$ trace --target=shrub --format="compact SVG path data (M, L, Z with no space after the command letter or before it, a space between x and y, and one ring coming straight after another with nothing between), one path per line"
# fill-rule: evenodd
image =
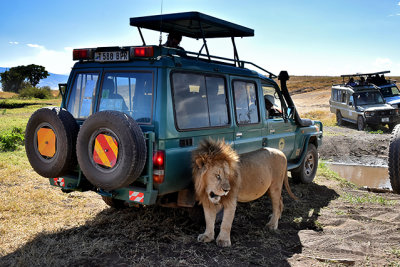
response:
M3 151L12 151L16 150L18 146L23 144L24 142L24 136L23 129L18 127L14 127L11 131L12 132L8 132L1 134L0 135L0 150Z
M20 91L20 97L25 98L33 98L44 99L48 99L52 98L51 92L49 87L44 87L40 88L34 87L26 87Z

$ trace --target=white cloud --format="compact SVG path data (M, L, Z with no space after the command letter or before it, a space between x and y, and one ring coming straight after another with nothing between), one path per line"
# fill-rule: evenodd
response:
M69 74L74 63L72 60L72 50L67 47L60 51L52 50L48 49L44 46L36 44L26 44L29 48L25 48L24 51L23 56L11 59L12 61L1 62L1 66L13 67L21 65L25 65L32 64L41 65L45 67L48 72L59 74ZM35 48L31 50L30 48Z
M397 5L400 6L400 2L399 1Z
M372 65L377 68L381 70L391 70L389 69L393 66L393 62L388 58L376 58Z
M15 41L10 41L9 44L13 45L17 45L20 43Z
M28 47L37 48L44 48L44 47L37 44L27 44Z

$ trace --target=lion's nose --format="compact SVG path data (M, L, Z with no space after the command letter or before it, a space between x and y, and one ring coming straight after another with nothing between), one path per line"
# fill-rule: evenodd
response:
M229 183L226 183L222 185L222 189L225 193L229 191L230 191L230 187Z

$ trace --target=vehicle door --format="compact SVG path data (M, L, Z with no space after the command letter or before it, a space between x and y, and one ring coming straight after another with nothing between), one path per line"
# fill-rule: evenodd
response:
M356 110L356 106L354 102L354 97L352 93L348 92L347 91L346 99L348 115L348 119L352 120L353 121L357 121L358 114L357 114Z
M255 80L236 79L232 79L232 87L234 107L235 127L234 146L236 151L240 154L256 150L262 148L262 138L261 134L262 125L259 104L259 94L257 84Z
M295 137L297 126L292 118L289 118L285 121L283 117L283 107L286 106L282 104L278 94L274 85L266 83L262 83L262 87L264 103L265 105L264 110L265 110L263 119L267 122L263 129L264 141L264 146L276 148L284 152L284 153L288 159L296 158L296 153L293 153L295 148Z

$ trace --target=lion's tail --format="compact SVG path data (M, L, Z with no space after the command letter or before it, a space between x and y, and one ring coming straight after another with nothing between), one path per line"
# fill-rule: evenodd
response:
M286 189L286 190L291 198L295 200L299 200L298 199L293 193L291 190L290 186L289 185L287 172L285 172L284 184Z

